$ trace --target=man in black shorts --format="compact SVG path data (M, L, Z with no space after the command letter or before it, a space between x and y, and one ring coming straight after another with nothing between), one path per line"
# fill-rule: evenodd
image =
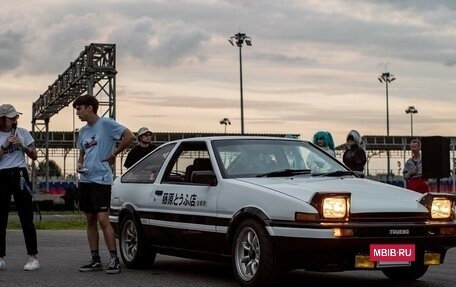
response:
M112 169L117 155L130 145L134 139L134 135L129 129L110 118L100 117L97 114L99 103L97 99L90 95L85 95L77 98L73 103L76 113L81 121L85 121L88 123L80 129L77 142L77 146L80 151L77 164L77 172L80 173L79 185L80 195L80 209L86 214L87 228L87 234L89 245L91 252L91 261L78 269L82 272L93 271L98 271L103 270L99 253L99 243L98 224L100 225L111 259L105 273L112 274L119 273L121 270L116 246L115 233L109 221L109 213L111 190L111 186L113 183L113 176ZM119 144L116 149L116 144L119 139Z

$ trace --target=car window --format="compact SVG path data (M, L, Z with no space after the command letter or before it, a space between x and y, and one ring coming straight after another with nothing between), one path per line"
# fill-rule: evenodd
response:
M158 148L152 153L142 160L137 164L131 168L122 176L121 181L124 182L150 183L155 181L158 172L172 149L176 145L173 143L162 146Z
M204 142L183 142L178 148L172 160L170 161L163 177L163 182L170 183L192 183L192 173L195 171L209 170L213 171L213 170L206 143Z
M239 177L253 177L267 173L290 169L295 170L301 170L310 169L313 173L332 172L343 168L336 160L315 147L306 142L286 140L281 141L262 139L247 140L241 139L234 140L214 141L214 150L223 176L230 178ZM321 164L321 168L316 168L316 161Z

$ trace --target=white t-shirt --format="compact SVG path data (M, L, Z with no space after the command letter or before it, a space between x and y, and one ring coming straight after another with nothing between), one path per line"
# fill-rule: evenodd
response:
M104 160L112 154L116 146L116 142L120 139L126 127L118 123L110 118L101 117L92 125L87 124L80 129L77 145L78 149L84 151L84 157L83 168L88 169L84 173L80 174L80 182L91 182L108 185L112 185L113 181L113 176L112 169L108 162Z
M26 167L27 166L25 157L25 153L19 145L11 145L3 154L0 158L0 170L3 169L22 167ZM15 135L19 137L24 146L27 147L35 142L28 130L20 127L16 129ZM0 144L4 146L7 139L11 134L11 132L4 132L0 131Z

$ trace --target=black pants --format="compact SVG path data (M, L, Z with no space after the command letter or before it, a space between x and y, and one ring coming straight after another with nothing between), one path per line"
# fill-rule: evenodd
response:
M9 210L11 205L11 195L13 195L16 208L20 219L28 255L35 255L38 253L37 248L37 240L36 229L33 220L33 204L31 195L25 186L21 190L21 173L29 186L30 186L27 170L23 168L0 169L0 257L4 257L6 254L6 229L7 227Z

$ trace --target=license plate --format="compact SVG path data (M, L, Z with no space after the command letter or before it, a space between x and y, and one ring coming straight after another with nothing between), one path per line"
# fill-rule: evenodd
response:
M415 261L415 244L370 244L370 261L382 262L386 263L386 265L390 262L398 262L394 264L403 264L407 262L411 262Z

